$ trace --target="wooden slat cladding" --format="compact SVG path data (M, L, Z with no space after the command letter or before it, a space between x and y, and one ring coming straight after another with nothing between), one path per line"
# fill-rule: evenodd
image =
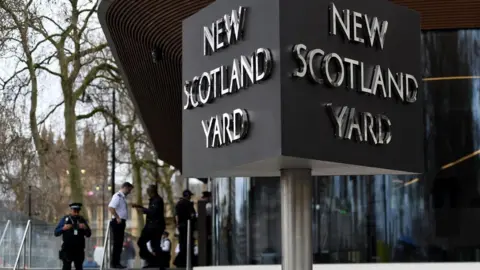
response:
M102 0L99 10L99 17L115 58L122 71L124 78L134 100L144 125L148 132L157 152L159 158L181 170L182 160L181 152L182 142L182 43L182 21L210 3L214 0ZM422 17L422 26L424 30L470 28L480 28L480 0L389 0L418 11ZM152 52L153 48L160 48L163 57L157 64L152 61Z
M480 28L480 0L390 0L393 2L417 11L421 14L422 29L425 30L460 29L473 28Z

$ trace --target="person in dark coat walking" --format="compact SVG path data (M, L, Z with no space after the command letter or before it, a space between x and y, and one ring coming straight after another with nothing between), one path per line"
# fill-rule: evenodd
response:
M85 237L89 238L91 235L91 231L86 220L81 216L79 215L82 205L81 203L73 203L69 205L71 209L71 213L63 217L58 223L53 234L57 237L62 236L63 242L59 255L59 259L63 261L63 266L62 270L71 270L72 264L73 263L76 270L83 270L83 262L85 258Z
M149 203L149 207L145 209L142 205L134 204L131 206L146 214L146 222L138 241L139 252L140 257L148 263L144 268L158 268L163 269L161 262L161 258L162 252L160 243L162 234L165 229L164 202L161 196L159 196L156 185L150 185L147 189L147 193L150 198ZM152 253L148 250L147 243L151 242Z

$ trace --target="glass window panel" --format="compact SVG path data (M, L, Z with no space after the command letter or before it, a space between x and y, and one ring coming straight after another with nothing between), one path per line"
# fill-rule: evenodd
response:
M480 184L480 78L480 30L474 30L431 31L422 33L422 51L423 77L427 79L423 85L425 108L427 172L421 176L408 176L394 175L313 177L312 218L313 254L315 263L407 262L464 261L480 261ZM215 210L215 232L216 264L263 264L280 263L281 256L280 221L280 190L278 178L259 178L224 178L214 183Z

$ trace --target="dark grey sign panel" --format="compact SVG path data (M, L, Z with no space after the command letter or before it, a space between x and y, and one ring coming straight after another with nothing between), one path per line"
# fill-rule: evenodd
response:
M420 20L417 13L383 0L360 1L346 0L328 1L298 0L234 1L217 1L186 20L183 25L183 174L196 177L219 176L257 176L278 175L281 168L311 168L316 175L395 174L422 173L424 169L424 125L420 70Z

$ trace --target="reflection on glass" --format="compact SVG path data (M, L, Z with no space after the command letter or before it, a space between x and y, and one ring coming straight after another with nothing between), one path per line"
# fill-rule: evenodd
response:
M225 251L231 250L230 231L230 204L231 200L230 193L230 178L215 178L213 184L214 213L214 223L213 238L214 248L213 246L214 254L214 262L218 265L226 265L231 264L232 260L231 259L232 253Z
M256 178L251 181L250 210L250 241L251 252L249 260L251 264L275 264L280 263L281 257L281 239L280 234L281 228L280 203L280 188L278 179L274 178Z
M238 177L232 179L233 183L231 193L234 199L234 203L233 208L234 215L232 225L233 225L232 232L232 252L234 255L232 264L239 265L244 265L249 263L247 259L248 255L248 226L249 222L248 211L249 179L249 178Z
M474 261L480 261L480 183L480 79L472 76L480 76L480 30L455 31L427 32L422 34L422 47L423 77L427 78L424 84L427 172L421 176L393 176L389 175L314 177L312 206L313 216L312 226L314 262L319 263ZM281 263L280 202L279 178L223 178L215 180L216 212L216 238L213 243L217 249L217 264L270 264Z
M314 182L313 232L314 238L314 263L353 262L387 262L392 260L393 250L399 240L414 239L420 239L424 233L421 221L425 214L424 210L423 193L418 191L421 185L403 186L409 179L402 179L390 176L349 176L344 177L315 177Z

